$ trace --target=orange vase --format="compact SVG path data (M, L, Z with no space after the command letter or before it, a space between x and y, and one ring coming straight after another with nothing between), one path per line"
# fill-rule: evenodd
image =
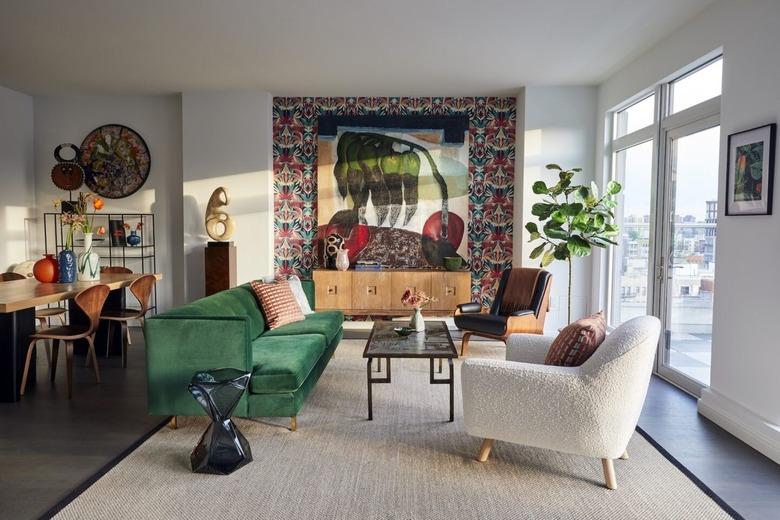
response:
M34 264L33 271L34 276L39 282L46 283L52 283L57 282L59 274L57 261L54 259L54 255L50 254L44 254L44 258L40 259Z

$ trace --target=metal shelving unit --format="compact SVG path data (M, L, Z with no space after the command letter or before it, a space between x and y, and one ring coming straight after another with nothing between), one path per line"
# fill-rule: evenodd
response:
M97 228L102 226L106 229L106 233L103 237L93 236L93 247L100 256L101 266L120 266L129 268L135 273L156 273L156 254L154 213L87 213L90 219L94 218L93 227ZM52 253L56 256L65 246L66 230L60 219L61 213L44 213L44 245L46 253ZM124 227L127 223L134 231L140 222L140 228L136 231L141 240L138 246L127 245L126 238L129 233ZM111 237L109 221L113 221L121 221L123 233L121 237ZM83 246L83 238L77 233L74 237L73 247L77 255ZM150 310L156 313L157 293L157 288L155 284Z

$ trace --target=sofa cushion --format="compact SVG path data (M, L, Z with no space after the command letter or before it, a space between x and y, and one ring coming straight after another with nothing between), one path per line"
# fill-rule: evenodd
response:
M262 337L273 337L303 334L321 334L326 338L328 345L332 342L338 333L342 326L344 319L342 311L331 310L333 311L318 311L312 314L306 316L304 320L284 325L266 332Z
M296 300L288 281L280 279L272 283L267 283L260 281L253 281L249 283L259 300L269 327L272 330L289 323L304 320L304 315L300 306Z
M460 329L497 336L502 336L505 334L507 325L507 317L498 315L474 313L465 313L454 316L455 325Z
M194 301L165 314L174 314L178 316L247 316L249 323L251 340L257 337L265 331L265 320L254 294L248 285L243 285Z
M290 336L282 336L270 337L266 334L252 342L253 367L249 390L252 394L269 393L292 392L300 387L324 352L326 345L324 336L319 334L309 334Z
M566 366L580 366L592 355L605 339L606 335L606 324L603 312L598 313L578 320L564 328L555 339L551 345L545 360L545 365Z

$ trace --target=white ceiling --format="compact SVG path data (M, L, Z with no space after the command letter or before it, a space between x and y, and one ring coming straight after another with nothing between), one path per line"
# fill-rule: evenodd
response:
M596 84L703 10L712 0L357 0L0 0L0 85L35 94L74 93L164 93L209 89L259 89L287 95L476 95L513 94L522 85Z

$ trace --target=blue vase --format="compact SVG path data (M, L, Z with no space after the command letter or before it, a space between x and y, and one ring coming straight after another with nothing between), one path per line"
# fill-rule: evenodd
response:
M137 234L135 230L134 230L129 233L131 234L126 237L126 241L129 246L138 246L141 242L141 237Z
M77 274L76 263L76 255L71 249L64 249L58 254L59 276L59 283L72 283L76 281Z

